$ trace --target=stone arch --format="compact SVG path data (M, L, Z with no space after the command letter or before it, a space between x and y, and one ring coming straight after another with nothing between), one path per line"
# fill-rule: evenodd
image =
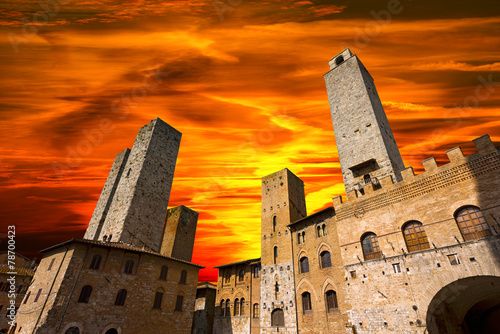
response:
M318 296L313 286L309 280L305 278L302 278L299 282L297 290L297 296L300 296L302 293L307 291L313 295L316 301L318 300Z
M472 276L456 280L442 287L433 297L428 306L426 317L427 330L430 334L447 333L488 334L493 334L496 328L500 327L500 277L494 276Z
M331 289L336 291L337 293L339 290L336 283L329 277L327 277L324 281L322 285L321 290L322 295L324 295L326 292L327 291Z
M66 331L72 327L78 327L80 331L80 333L83 333L84 331L84 327L82 323L78 322L69 322L64 328L63 326L63 331L60 333L66 333Z
M319 256L323 251L329 251L331 254L332 252L331 246L326 243L327 242L322 241L318 246L316 252L317 254L315 255Z
M120 324L111 324L106 327L105 328L102 332L102 334L106 334L107 332L108 331L112 329L116 329L116 330L118 334L122 334L122 330L120 326L118 325Z
M309 258L309 257L306 251L305 250L301 250L298 255L297 259L299 260L304 256Z

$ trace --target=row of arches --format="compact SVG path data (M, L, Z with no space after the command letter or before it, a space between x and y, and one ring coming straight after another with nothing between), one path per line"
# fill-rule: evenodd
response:
M320 264L320 269L322 269L332 267L331 256L331 255L329 251L323 251L319 254ZM309 260L307 256L302 256L299 260L299 272L302 273L308 273L309 271Z
M245 315L245 300L244 298L238 299L240 298L236 298L234 302L234 309L233 316L240 316ZM220 315L225 317L230 316L231 316L231 309L230 311L231 302L228 298L227 300L222 299L220 303Z
M491 230L480 209L474 206L468 206L460 208L456 211L454 217L458 227L465 241L475 240L492 235ZM411 252L428 249L430 246L425 230L422 223L418 221L409 221L402 226L402 232L407 248L408 252ZM381 258L382 254L378 241L377 235L373 232L367 232L362 235L361 241L364 259L367 260Z

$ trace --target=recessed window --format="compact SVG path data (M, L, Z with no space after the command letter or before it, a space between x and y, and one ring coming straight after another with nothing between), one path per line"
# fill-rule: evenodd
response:
M259 318L260 315L259 304L257 304L257 303L253 305L253 318Z
M401 273L400 263L396 263L392 264L394 272L395 273Z
M254 278L258 278L259 276L260 271L260 267L256 266L255 268L254 266Z
M334 310L338 308L337 296L335 291L334 290L330 290L325 293L325 297L327 305L327 308L328 312L332 312Z
M306 257L302 257L299 262L300 262L300 272L303 273L308 273L309 271L309 267L308 258Z
M161 309L163 294L164 296L164 290L161 288L160 288L156 291L155 296L153 307L153 309Z
M378 240L376 234L372 232L370 232L365 234L361 240L362 242L364 258L367 260L381 258L382 256L379 246Z
M298 235L298 244L303 244L305 241L305 231L301 231L303 232L299 232Z
M342 55L338 56L335 60L335 63L337 66L344 62L344 57Z
M182 312L183 300L183 295L177 295L176 301L176 305L174 311L177 312Z
M240 305L238 297L236 300L235 298L234 305L234 316L239 316L240 314Z
M278 248L276 245L274 248L274 264L278 263L277 262L278 254Z
M180 280L179 284L180 283L181 284L186 284L187 278L187 272L186 270L182 270Z
M312 310L311 303L311 296L309 292L305 292L303 293L302 294L302 303L304 315L307 311L311 311Z
M406 244L409 252L427 249L430 248L428 240L424 229L422 223L416 221L412 221L407 223L403 227L403 232Z
M127 274L133 274L134 268L134 264L135 266L134 260L130 259L126 261L125 266L124 273Z
M52 258L48 268L47 271L50 271L55 261L55 258Z
M100 266L102 260L102 256L99 254L97 254L93 256L90 266L90 269L94 269L97 270L101 267Z
M122 306L125 304L125 300L127 295L127 291L124 289L122 289L118 291L115 301L115 305L118 306Z
M324 268L328 268L332 266L331 262L331 258L330 253L331 252L325 251L320 254L321 262L321 267Z
M273 232L276 232L277 222L277 217L275 216L273 216Z
M489 236L491 235L491 231L489 226L484 217L480 209L472 206L468 206L458 211L455 216L457 223L465 241L473 240Z
M243 269L239 271L238 281L239 280L241 282L245 281L244 280L245 272Z
M350 274L351 278L356 278L357 276L356 271L350 271Z
M165 265L163 266L162 266L159 279L164 281L167 280L168 271L168 267Z
M87 285L82 288L78 301L78 303L88 303L92 292L92 287L89 285Z
M459 259L457 255L458 254L451 254L447 255L451 265L459 265L460 263Z
M36 296L34 300L34 302L37 302L42 292L42 289L39 289Z

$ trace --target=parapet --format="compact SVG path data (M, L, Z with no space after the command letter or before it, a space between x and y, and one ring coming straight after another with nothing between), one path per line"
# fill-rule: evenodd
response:
M425 172L418 175L414 173L413 167L408 167L401 171L402 180L396 183L391 177L385 177L379 180L373 178L360 189L350 191L346 193L347 201L343 204L341 196L334 197L333 202L337 215L337 220L353 215L356 207L361 206L366 210L374 209L396 202L422 195L429 192L470 178L500 167L500 150L496 148L488 134L472 140L478 151L465 157L459 146L446 151L449 161L446 165L438 166L434 156L422 161Z

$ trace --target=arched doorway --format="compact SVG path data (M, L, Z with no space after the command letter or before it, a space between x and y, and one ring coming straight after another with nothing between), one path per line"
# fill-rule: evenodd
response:
M434 297L429 305L426 319L428 332L431 334L441 334L445 333L462 334L496 334L500 325L500 277L490 276L476 276L461 279L449 284L441 289Z
M113 328L109 329L108 329L105 334L118 334L118 333L117 329Z
M78 327L74 326L69 328L68 328L65 333L66 334L80 334L80 329Z

